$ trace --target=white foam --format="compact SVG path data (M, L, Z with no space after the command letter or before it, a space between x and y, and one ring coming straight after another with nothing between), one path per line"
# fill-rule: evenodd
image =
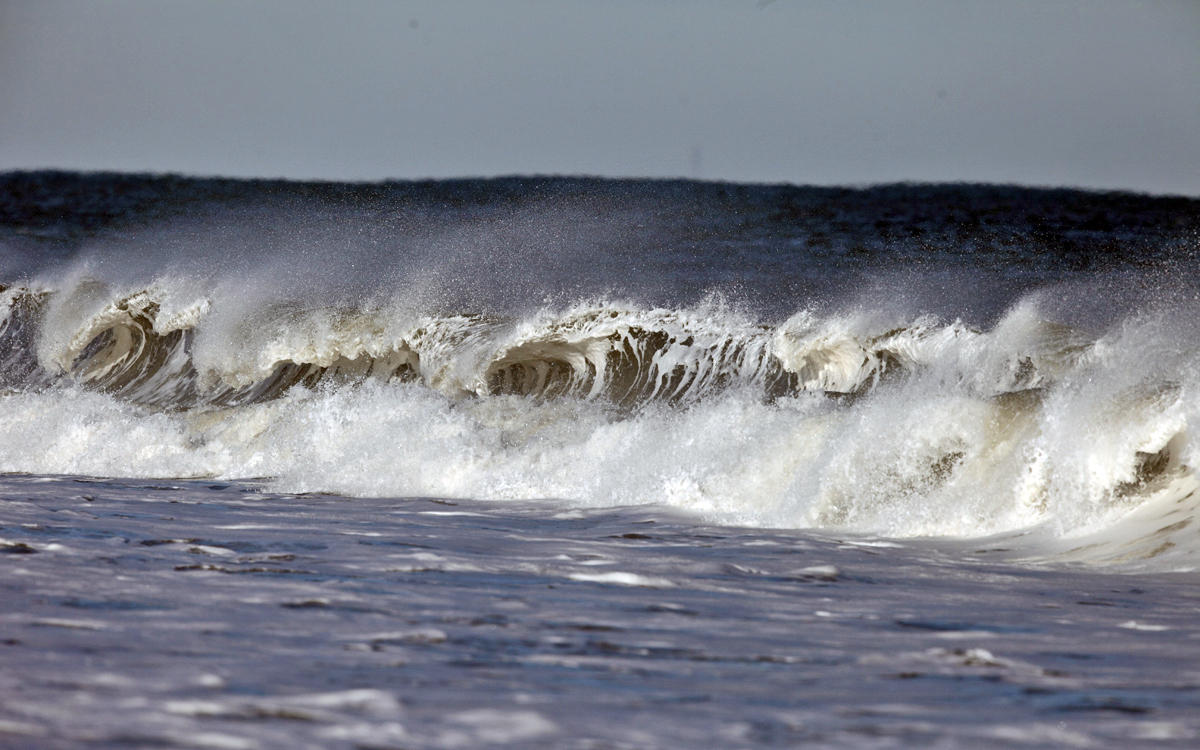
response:
M469 733L449 731L440 738L439 745L450 747L467 746L476 746L480 743L491 744L508 744L533 740L557 732L558 726L537 712L526 710L502 710L486 708L481 708L449 714L446 720L466 728Z
M355 357L410 356L420 375L413 383L368 377L291 390L276 399L227 408L168 410L142 406L67 383L0 396L0 470L52 474L164 477L266 477L275 491L520 500L550 497L562 510L661 503L722 523L846 529L895 536L983 536L1043 525L1058 537L1080 536L1111 527L1200 462L1193 426L1200 422L1196 351L1174 343L1192 329L1176 315L1134 316L1098 338L1043 321L1036 298L1024 300L987 332L919 317L891 329L896 320L878 315L819 316L803 311L773 329L716 303L679 311L591 301L560 310L546 307L514 323L473 316L409 317L384 305L355 312L257 310L254 331L218 346L222 335L234 336L226 308L165 283L114 302L115 289L79 278L45 315L44 359L64 365L80 350L80 342L116 315L153 314L155 329L202 324L195 338L197 367L219 370L223 379L248 383L282 358L351 369ZM533 377L533 391L545 385L554 361L563 363L580 389L545 399L490 392L495 378ZM619 408L600 394L618 386L604 359L617 351L649 359L621 377L645 378L645 400ZM796 389L766 400L763 389L769 363L778 377L793 373ZM657 330L652 348L636 331ZM855 393L854 399L832 400L828 394Z
M669 580L664 578L644 575L621 571L610 571L599 573L572 573L567 576L572 580L583 582L590 582L653 588L672 588L675 584Z

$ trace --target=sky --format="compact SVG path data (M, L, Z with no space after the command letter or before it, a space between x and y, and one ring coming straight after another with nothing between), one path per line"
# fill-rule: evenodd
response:
M1001 182L1200 195L1200 3L1196 0L943 0L879 2L848 0L453 0L401 2L286 0L0 0L0 169L55 168L350 180L536 174L674 177L803 184L860 184L899 181Z

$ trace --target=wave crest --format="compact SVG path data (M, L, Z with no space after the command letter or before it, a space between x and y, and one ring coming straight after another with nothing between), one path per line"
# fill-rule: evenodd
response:
M290 387L375 380L417 381L450 396L520 395L544 399L567 397L604 400L626 409L654 401L684 406L732 388L749 388L768 400L803 392L821 392L835 397L864 395L891 377L940 368L943 376L990 395L1040 387L1086 353L1088 345L1054 325L1027 319L1015 345L1003 322L992 334L922 316L900 326L885 327L852 317L820 317L803 310L776 327L756 322L725 309L675 310L593 303L558 312L544 310L522 321L475 314L423 317L399 331L377 311L348 314L325 310L253 317L243 322L240 334L221 341L204 328L210 303L205 299L168 314L154 292L148 289L115 299L53 337L69 343L47 355L39 340L49 293L14 287L5 291L0 344L9 386L38 386L62 377L140 404L169 408L254 403L278 397ZM200 366L193 355L197 337L205 335L209 355ZM247 350L247 342L260 342L259 350Z

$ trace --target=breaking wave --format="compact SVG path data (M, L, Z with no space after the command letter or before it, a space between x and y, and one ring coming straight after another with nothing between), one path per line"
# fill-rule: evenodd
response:
M169 315L151 291L143 291L111 300L85 318L68 318L81 307L49 292L15 287L3 290L0 346L6 386L15 387L70 382L145 406L166 409L252 404L276 398L293 386L315 387L322 383L419 382L450 397L516 395L545 399L575 397L632 409L654 401L683 406L732 388L753 390L766 400L812 391L834 396L862 395L887 378L957 358L955 378L986 396L1037 388L1075 364L1090 351L1091 342L1065 326L1026 321L1019 347L1007 346L1009 321L990 333L924 315L892 328L861 315L824 318L803 310L777 325L763 325L719 302L689 310L651 309L605 302L580 304L561 311L542 310L520 321L476 313L419 318L400 328L386 319L386 311L317 310L266 311L253 332L239 329L218 355L199 362L193 356L210 302L203 298ZM246 340L258 342L247 352Z
M1196 350L1162 344L1178 321L1158 316L1135 318L1098 335L1044 320L1036 296L1021 301L988 330L922 315L901 324L866 313L823 316L803 310L772 326L719 302L677 310L598 301L539 311L520 319L474 313L389 320L387 310L269 309L221 330L222 343L205 327L217 311L209 299L176 300L150 289L96 303L94 284L71 292L6 288L0 347L7 393L0 407L7 428L0 463L6 471L111 475L265 477L284 490L500 499L546 497L587 505L666 504L728 523L839 528L891 535L985 536L1043 525L1056 537L1075 538L1106 528L1114 519L1169 494L1176 514L1193 491ZM1136 538L1097 546L1094 556L1163 555L1179 544L1171 538L1148 544L1157 527ZM1192 514L1165 525L1182 534Z
M893 536L1004 537L996 544L1042 550L1053 559L1147 560L1164 567L1194 565L1200 373L1200 305L1194 289L1197 226L1195 200L986 186L886 186L864 190L536 178L347 186L31 172L0 177L0 471L105 476L260 478L278 491L544 501L563 507L659 504L722 523L815 528Z

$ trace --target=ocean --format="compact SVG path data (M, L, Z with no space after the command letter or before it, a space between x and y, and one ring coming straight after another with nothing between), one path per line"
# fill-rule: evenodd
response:
M333 183L64 172L0 173L0 748L207 748L1194 747L1200 738L1200 299L1200 198L970 184L903 184L856 188L556 177Z

